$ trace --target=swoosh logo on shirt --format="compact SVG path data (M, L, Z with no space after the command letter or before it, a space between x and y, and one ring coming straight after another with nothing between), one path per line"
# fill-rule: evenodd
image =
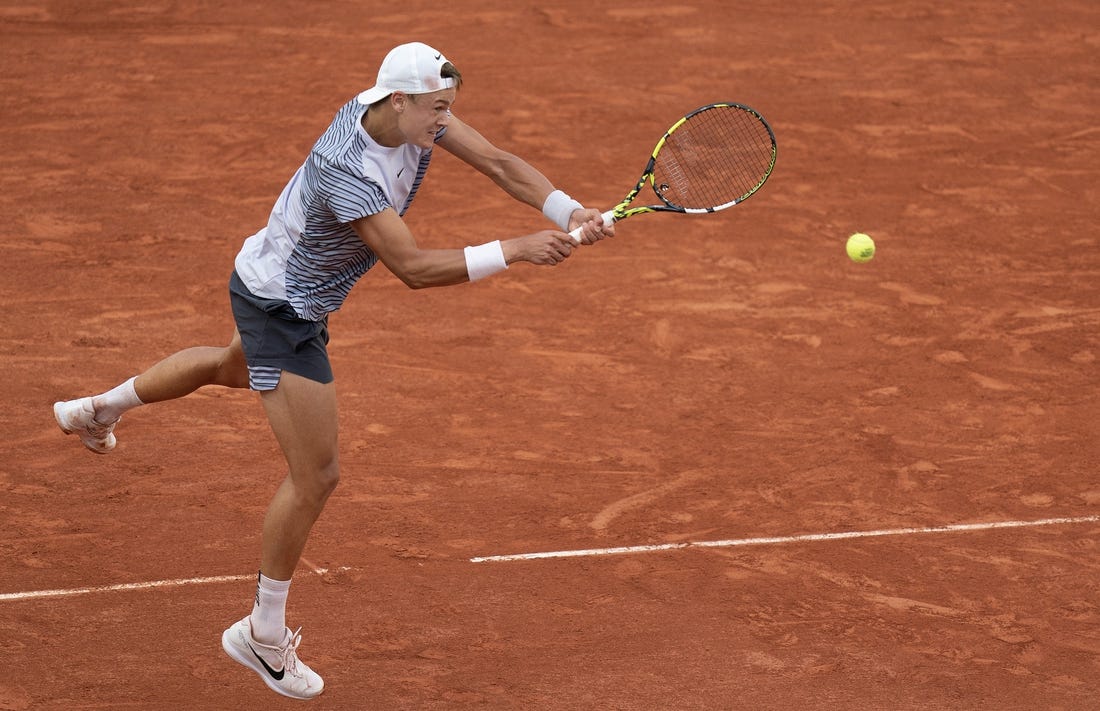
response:
M246 643L254 655L260 662L264 668L273 679L280 682L284 677L285 673L285 669L277 671L273 670L259 654L252 648L250 644Z
M396 176L397 179L401 179L400 178L405 169L405 167L402 167L399 171Z

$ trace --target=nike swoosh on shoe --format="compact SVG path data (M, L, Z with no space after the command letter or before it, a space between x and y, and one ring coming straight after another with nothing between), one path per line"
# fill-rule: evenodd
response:
M277 671L271 668L266 662L254 649L251 644L246 642L247 646L253 654L272 678L277 681L281 681L284 677L285 673L285 668L281 670Z

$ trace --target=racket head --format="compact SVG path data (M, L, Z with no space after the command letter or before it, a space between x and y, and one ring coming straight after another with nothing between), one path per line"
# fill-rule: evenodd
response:
M713 212L729 208L756 193L772 173L777 158L777 147L774 130L759 112L743 104L728 102L710 104L696 109L676 122L659 141L652 154L646 171L653 190L665 207L676 212L697 213ZM663 208L651 205L647 211Z

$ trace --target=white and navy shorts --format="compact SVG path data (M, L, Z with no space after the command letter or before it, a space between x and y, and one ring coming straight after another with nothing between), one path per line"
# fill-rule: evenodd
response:
M283 370L323 384L332 382L334 378L327 351L329 339L327 320L313 321L300 318L286 300L261 298L251 294L234 269L229 282L231 305L248 367L250 388L259 391L276 389Z

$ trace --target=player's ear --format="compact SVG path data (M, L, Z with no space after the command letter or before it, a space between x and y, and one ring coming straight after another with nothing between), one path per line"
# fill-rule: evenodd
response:
M408 102L408 96L400 92L393 92L390 96L391 107L398 113L403 112Z

